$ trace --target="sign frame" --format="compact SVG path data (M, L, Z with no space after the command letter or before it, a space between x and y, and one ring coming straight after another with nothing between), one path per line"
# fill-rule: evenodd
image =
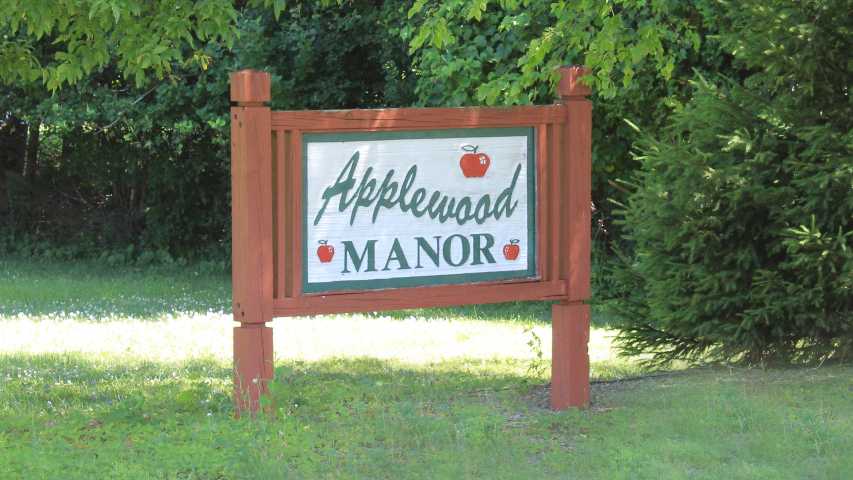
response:
M276 317L357 312L533 300L557 301L552 308L553 343L551 405L556 410L589 404L589 365L588 356L590 279L591 163L591 115L590 90L580 79L588 72L582 67L559 68L558 103L547 105L507 107L411 108L356 110L273 111L266 105L271 99L269 73L245 69L231 74L232 284L234 321L240 323L234 330L235 392L236 411L256 412L273 376L272 329L266 324ZM535 276L457 284L428 285L383 289L304 292L304 205L304 138L319 134L356 134L502 128L530 128L533 133L535 194Z

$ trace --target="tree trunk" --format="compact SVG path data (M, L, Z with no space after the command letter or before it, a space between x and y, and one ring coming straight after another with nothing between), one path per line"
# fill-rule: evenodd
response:
M40 143L40 133L41 121L35 120L30 122L29 126L23 175L31 182L34 180L38 172L38 154Z
M13 115L0 112L0 214L9 211L9 199L7 175L7 171L20 175L23 170L26 145L26 125L19 119Z
M8 115L5 120L0 119L0 170L12 170L20 174L23 172L24 159L26 147L26 124L13 115Z

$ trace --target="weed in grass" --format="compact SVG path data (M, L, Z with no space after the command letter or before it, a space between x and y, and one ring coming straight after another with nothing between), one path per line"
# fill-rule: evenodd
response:
M527 370L528 377L543 378L547 370L542 347L542 341L540 337L534 329L533 325L529 325L524 328L524 333L529 336L527 344L533 355L533 359L531 359Z

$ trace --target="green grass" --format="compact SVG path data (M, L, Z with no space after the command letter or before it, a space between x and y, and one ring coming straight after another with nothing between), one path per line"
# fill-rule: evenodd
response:
M90 264L41 264L0 259L0 449L0 478L603 478L733 478L853 478L853 365L835 365L806 369L698 369L669 372L642 379L623 380L645 372L633 362L616 356L611 346L612 331L596 327L592 333L593 406L590 410L555 413L547 410L547 362L551 347L546 305L533 304L275 320L274 325L277 362L272 402L276 417L234 420L231 404L229 288L226 276L192 268L151 270L109 269Z
M149 319L184 313L202 313L223 311L230 308L230 277L220 268L218 273L214 265L198 265L190 267L135 268L131 267L106 267L93 262L42 262L0 258L0 314L8 316L68 317L101 321L121 316L139 319Z

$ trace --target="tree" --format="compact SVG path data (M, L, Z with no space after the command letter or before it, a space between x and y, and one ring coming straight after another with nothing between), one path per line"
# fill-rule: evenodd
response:
M719 13L725 7L712 0L690 2L672 1L619 0L615 1L451 0L436 1L418 0L409 11L410 23L401 32L410 43L420 105L507 105L551 102L555 91L556 67L569 64L583 64L592 70L593 102L593 200L597 209L595 219L607 228L595 229L600 235L598 245L622 244L619 226L611 224L612 210L611 198L621 199L624 195L614 180L627 177L639 164L631 158L630 148L638 136L623 120L627 119L651 133L663 126L673 108L689 98L688 80L695 71L712 74L727 66L728 58L715 39Z
M711 6L704 2L696 2L629 0L602 2L591 0L547 2L532 0L417 0L409 11L409 18L421 19L418 26L406 32L411 39L411 52L421 52L419 60L424 67L432 67L433 71L425 71L425 77L433 81L437 77L453 78L458 73L468 73L480 63L489 64L470 81L460 84L454 82L448 97L461 99L458 85L468 85L471 100L488 104L536 103L550 100L557 77L556 68L568 64L583 64L594 72L589 80L600 98L613 98L622 89L631 87L638 72L643 72L663 81L671 79L678 63L700 48L702 26L698 12ZM427 80L420 86L427 88Z
M641 165L622 214L627 234L635 247L615 273L620 290L612 305L623 320L619 341L628 354L651 353L654 361L687 360L814 360L849 354L853 348L853 132L853 109L849 95L849 56L853 27L851 16L837 14L853 8L851 0L748 0L726 14L721 41L735 53L735 66L748 72L741 81L717 77L710 81L698 78L693 98L671 118L665 131L646 136L638 146Z
M240 8L235 24L240 41L231 48L214 40L198 47L194 55L206 59L205 66L192 61L175 63L162 80L153 75L141 86L123 74L116 57L72 85L66 84L51 93L39 82L0 89L0 110L15 111L21 118L42 122L40 171L34 186L13 197L14 216L0 218L3 234L14 232L19 240L10 244L40 246L74 257L116 248L137 252L165 250L174 255L191 256L226 251L229 236L228 73L241 68L260 68L273 73L273 108L320 108L394 106L412 103L413 85L405 43L395 31L406 11L398 0L360 0L347 3L346 9L320 1L290 2L277 18L270 8Z
M132 78L139 87L150 74L160 78L172 71L176 64L197 63L204 66L208 60L199 47L214 41L231 47L237 34L236 23L238 10L230 0L0 0L0 79L2 83L19 85L42 81L50 91L79 82L89 74L114 62L125 78ZM284 0L248 0L250 5L272 7L277 16L284 7Z

